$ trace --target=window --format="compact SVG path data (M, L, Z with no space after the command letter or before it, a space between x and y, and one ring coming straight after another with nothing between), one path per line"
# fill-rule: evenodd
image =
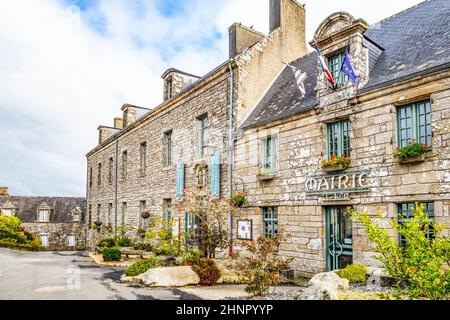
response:
M399 147L403 147L412 142L413 139L422 144L427 144L430 148L432 144L431 117L431 109L430 100L423 101L414 103L397 108L398 134L398 141Z
M140 201L139 206L139 228L143 229L147 229L147 223L146 219L143 218L142 215L146 210L146 201Z
M10 217L14 216L14 209L7 208L9 209L2 209L1 212L4 216L8 216Z
M168 99L172 98L173 92L173 81L171 77L166 80L166 93L167 99Z
M351 152L350 143L350 123L347 119L343 121L337 122L330 124L328 124L327 129L327 140L328 152L328 156L330 159L332 155L336 156L340 156L345 155L346 157L350 157L350 150Z
M269 136L261 141L261 161L260 159L261 166L263 170L271 171L275 171L277 168L278 142L278 138L275 136Z
M186 239L187 243L189 247L199 247L200 241L200 219L196 215L188 213L185 213L185 230L188 235Z
M67 246L70 247L75 247L76 245L76 239L75 235L68 235L67 238Z
M140 169L141 173L145 173L146 169L146 154L147 146L146 142L144 142L140 144Z
M172 200L170 199L164 199L163 202L163 220L166 227L167 227L172 218L171 208Z
M113 164L114 159L111 157L110 159L109 157L108 166L108 183L110 183L110 185L113 181L113 174L114 162Z
M97 207L97 221L101 221L101 204L98 204Z
M44 247L48 247L49 245L49 235L46 233L41 233L40 235L41 245Z
M341 72L340 72L345 56L345 52L341 52L328 58L328 67L336 85L340 85L344 84L348 81L348 77L345 73Z
M92 166L89 171L89 188L92 188L93 184L93 171Z
M169 132L164 133L163 144L163 162L165 166L169 166L172 165L172 131L167 131Z
M401 224L402 220L407 220L413 217L416 204L417 203L402 203L398 204L398 219ZM432 202L425 202L421 204L425 205L424 206L424 213L426 213L430 219L434 219L434 203ZM402 235L399 235L399 240L401 245L404 246L406 242L406 241ZM432 230L429 230L428 235L427 235L429 239L433 239L433 234Z
M126 225L127 221L127 203L125 202L122 203L121 212L121 225L124 226Z
M203 157L205 152L204 147L207 145L209 137L208 136L208 118L205 114L205 116L199 117L198 120L198 129L199 153L201 157Z
M126 180L125 179L127 178L128 164L128 155L127 151L123 151L122 154L122 179Z
M113 226L114 225L115 225L113 210L113 204L111 203L109 203L108 208L108 219L109 225Z
M98 165L98 178L97 182L98 186L101 186L102 180L102 165L100 162Z
M49 222L49 219L50 213L48 209L39 209L38 214L38 222Z
M263 208L263 220L264 236L270 238L272 238L278 234L278 221L277 208L273 207L267 207Z
M92 205L89 205L88 210L88 226L90 227L92 224Z

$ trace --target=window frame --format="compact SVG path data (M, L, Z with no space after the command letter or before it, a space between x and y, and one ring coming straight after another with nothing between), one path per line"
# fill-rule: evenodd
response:
M139 228L143 229L147 229L147 220L142 217L142 214L146 211L147 205L147 204L146 200L140 200L139 203Z
M279 143L278 134L273 134L266 137L260 140L260 168L263 170L267 170L275 173L278 169L278 163ZM270 152L269 150L270 147Z
M415 210L416 202L402 202L397 204L397 219L400 224L402 223L402 220L409 220L413 215L413 208ZM424 205L424 213L426 213L430 219L435 220L435 206L434 201L423 201L418 203ZM401 234L398 234L398 239L400 246L404 247L406 241ZM430 240L434 236L429 232L427 236ZM400 207L402 206L406 206L406 211ZM400 216L404 213L405 217Z
M76 247L76 236L72 234L66 236L66 243L68 247ZM73 239L73 243L71 246L71 241L69 240Z
M199 154L202 159L205 155L205 152L204 147L208 144L209 140L209 119L207 114L198 117L197 118L198 141Z
M114 158L112 157L110 157L108 161L108 183L111 184L113 183L113 178L114 162Z
M173 142L172 138L173 132L172 130L169 130L163 133L163 165L166 167L171 166L173 163L173 156L172 158L173 152Z
M342 86L346 84L348 82L349 78L346 74L340 71L342 67L344 59L345 59L345 50L341 51L339 51L327 57L327 65L333 78L335 82L335 86ZM339 78L337 77L339 74Z
M167 99L171 99L173 96L173 79L174 78L170 77L166 79L166 95Z
M125 150L123 152L122 150L121 163L121 175L123 180L127 180L128 174L128 152L129 151Z
M97 178L97 186L99 186L99 188L102 184L102 164L101 162L99 163L98 164L97 171L98 169Z
M50 238L49 233L40 233L39 235L41 242L41 246L44 247L49 247L49 242ZM45 237L46 241L43 241L43 237Z
M264 237L268 238L272 238L278 235L279 230L278 219L278 208L276 207L263 207L262 210L263 229L263 233Z
M348 158L350 158L352 149L351 146L351 139L350 135L351 131L351 123L349 119L345 119L331 123L327 123L326 134L326 141L327 159L330 160L333 153L335 157L342 156L343 153ZM333 141L336 137L336 142L331 142L333 136ZM337 150L334 152L335 147ZM331 144L333 146L331 149Z
M15 215L15 209L13 208L1 208L0 211L1 214L8 217L14 217ZM9 212L7 215L6 212Z
M125 226L127 224L127 220L128 208L127 202L122 202L121 205L121 226Z
M44 208L39 208L38 211L38 223L49 223L50 221L50 209ZM41 213L42 213L45 212L45 215L46 219L42 219L42 217Z
M114 223L113 222L114 218L113 207L113 203L109 203L108 206L108 224L112 226L116 224Z
M404 147L414 140L419 143L426 144L428 145L428 150L432 150L432 140L433 136L432 127L432 107L430 99L413 102L402 106L397 106L396 112L397 122L397 146L400 148ZM411 137L408 139L408 130L411 130ZM423 126L424 128L424 135L422 135L420 131ZM406 137L403 139L403 131L406 130ZM424 117L424 124L421 123L421 117ZM424 109L424 113L420 110L423 105ZM409 118L406 110L410 110ZM410 119L410 127L408 127L408 119ZM407 123L402 127L403 120ZM402 114L405 109L405 113L403 116ZM428 118L430 122L426 122Z
M140 173L145 173L147 168L147 142L145 141L143 142L141 142L139 148L139 167Z
M168 227L169 224L172 219L172 199L168 198L164 199L163 200L163 223L165 227Z

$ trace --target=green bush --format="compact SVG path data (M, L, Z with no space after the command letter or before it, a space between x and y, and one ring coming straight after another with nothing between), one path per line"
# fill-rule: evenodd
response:
M126 276L136 276L145 272L152 268L155 268L159 266L159 261L160 260L155 257L150 257L152 258L144 259L140 259L135 262L130 266L124 272Z
M178 263L180 265L192 265L199 264L200 260L203 255L203 252L199 250L195 249L190 249L188 250L177 257Z
M121 259L121 251L116 247L113 247L109 248L105 248L102 252L104 261L120 261Z
M413 299L450 299L450 271L449 267L450 255L450 238L439 236L444 227L438 224L425 213L423 204L417 204L412 218L391 221L392 226L404 239L404 245L400 244L398 239L393 239L388 231L380 227L369 217L367 212L357 213L350 209L348 210L352 217L362 224L368 238L374 245L374 251L380 253L375 258L382 262L388 275L392 278L398 280L395 286L397 298L401 298L406 294ZM381 214L377 214L380 219Z
M17 217L13 217L5 216L0 214L0 247L5 247L13 249L26 250L37 251L41 249L41 245L40 238L34 236L30 233L25 230L25 228L20 226L21 222Z
M429 149L427 144L423 144L419 143L414 140L413 141L409 143L405 146L396 150L397 151L393 153L393 156L401 161L403 161L409 158L417 156L426 153Z
M190 267L197 273L198 277L199 275L200 280L199 284L202 285L210 286L216 284L221 275L220 271L216 264L215 264L214 260L208 259L201 259L198 264L196 264Z
M105 247L107 248L114 247L116 243L115 239L111 238L107 238L100 240L97 244L98 247Z
M120 238L117 242L118 245L122 247L132 247L133 245L133 243L131 239L126 237L122 237L124 238Z
M18 240L23 237L23 232L21 235L20 226L20 220L16 217L12 217L1 215L0 216L0 239L10 238L14 239L18 239Z
M340 277L343 278L348 279L350 283L365 283L366 281L366 276L367 270L366 266L359 264L352 264L337 272Z

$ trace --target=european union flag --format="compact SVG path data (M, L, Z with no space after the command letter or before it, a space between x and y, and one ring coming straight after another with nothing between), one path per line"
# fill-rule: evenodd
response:
M341 72L342 72L348 76L355 84L358 84L358 78L354 69L351 63L350 58L348 47L347 47L344 60L341 68Z

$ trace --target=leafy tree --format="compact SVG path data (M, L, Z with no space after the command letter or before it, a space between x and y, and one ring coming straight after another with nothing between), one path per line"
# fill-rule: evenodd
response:
M423 298L428 299L450 299L450 239L439 236L444 227L438 224L425 213L423 204L416 204L413 215L410 219L400 216L399 221L393 219L391 223L393 227L404 239L403 245L396 239L392 239L387 230L380 227L369 216L367 212L357 213L349 207L348 211L353 219L361 223L369 239L374 245L373 250L378 253L374 257L383 263L389 276L398 280L396 287L397 298L407 293L411 299Z

